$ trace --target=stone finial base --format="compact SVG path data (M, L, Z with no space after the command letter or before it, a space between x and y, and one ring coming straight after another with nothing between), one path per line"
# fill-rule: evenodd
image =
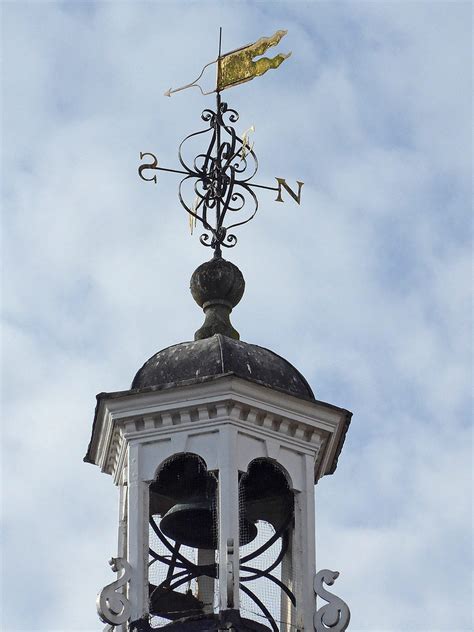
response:
M194 339L198 340L210 337L218 333L239 340L240 336L230 322L230 314L232 310L240 301L244 293L245 283L242 273L235 265L221 258L215 258L197 267L191 278L190 287L193 298L202 307L205 314L205 321L202 327L196 331Z

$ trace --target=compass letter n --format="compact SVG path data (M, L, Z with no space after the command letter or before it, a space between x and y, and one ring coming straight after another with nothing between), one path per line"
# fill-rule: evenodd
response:
M282 198L282 189L285 189L294 200L300 205L301 193L301 189L304 183L300 181L297 181L298 187L298 192L296 193L289 187L285 179L276 177L278 185L278 193L277 197L275 201L284 202Z

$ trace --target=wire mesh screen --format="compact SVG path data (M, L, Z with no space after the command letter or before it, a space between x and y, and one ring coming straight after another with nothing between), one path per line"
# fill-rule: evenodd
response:
M152 628L157 628L184 617L215 612L217 605L217 569L216 562L218 535L218 523L216 501L217 475L207 471L205 464L197 455L181 454L171 458L162 467L155 482L150 485L149 564L148 578L149 586L150 623Z
M292 541L294 510L293 494L283 473L277 465L266 459L258 459L250 464L248 472L241 477L239 489L241 547L239 552L240 562L240 610L243 617L271 626L274 632L288 632L294 627L296 600L295 602L292 556Z

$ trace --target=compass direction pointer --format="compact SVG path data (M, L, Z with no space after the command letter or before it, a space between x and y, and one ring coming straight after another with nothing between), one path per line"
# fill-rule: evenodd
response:
M169 172L174 173L183 174L185 175L189 172L185 171L179 170L161 167L158 166L158 159L153 153L149 152L140 152L140 161L146 156L150 156L153 160L153 162L140 165L138 169L138 173L141 179L145 181L152 181L157 183L157 175L148 178L143 175L143 171L147 169Z
M145 181L152 181L157 183L157 178L155 174L152 178L148 178L143 175L143 171L150 169L158 169L158 162L156 156L150 152L140 152L140 161L146 156L152 156L153 162L140 165L138 169L138 173L141 179Z
M276 177L278 185L278 193L277 197L275 201L280 202L285 202L282 198L282 189L285 189L287 193L291 196L298 205L300 204L301 196L301 190L304 183L300 181L296 181L298 186L298 191L296 194L289 186L284 178L280 178Z
M259 188L264 189L275 191L277 192L277 197L275 201L281 202L283 203L284 201L282 197L282 188L286 190L294 200L296 203L300 204L301 198L301 190L304 182L300 181L296 181L298 185L298 191L297 193L291 189L284 178L276 178L278 186L274 187L252 183L248 183L248 186L255 188Z

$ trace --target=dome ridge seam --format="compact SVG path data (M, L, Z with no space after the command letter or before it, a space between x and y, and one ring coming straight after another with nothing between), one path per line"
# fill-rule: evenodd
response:
M221 362L222 372L225 373L224 358L222 343L221 338L221 334L217 334L218 343L220 354L220 358Z

